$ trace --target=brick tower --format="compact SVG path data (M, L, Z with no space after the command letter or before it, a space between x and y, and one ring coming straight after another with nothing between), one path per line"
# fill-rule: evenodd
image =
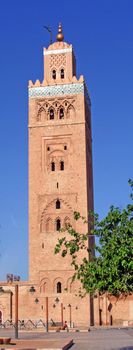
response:
M76 62L72 46L65 42L61 25L59 25L57 37L57 41L52 44L46 49L44 47L44 79L41 84L38 79L34 85L31 80L29 83L29 277L31 282L35 283L39 286L40 294L43 298L47 295L54 298L56 294L60 297L63 303L73 305L73 319L74 321L79 319L81 324L89 322L89 307L90 303L87 296L82 303L82 308L83 314L81 318L80 301L75 295L75 291L79 288L77 282L72 283L71 278L73 274L70 257L63 258L59 255L54 255L54 248L57 242L58 232L67 222L71 222L80 232L86 232L86 227L81 223L76 227L77 223L73 222L73 211L78 211L86 217L89 210L93 210L93 188L92 165L91 130L91 119L90 100L84 80L82 75L78 80L76 77ZM88 309L86 318L84 315L88 304Z

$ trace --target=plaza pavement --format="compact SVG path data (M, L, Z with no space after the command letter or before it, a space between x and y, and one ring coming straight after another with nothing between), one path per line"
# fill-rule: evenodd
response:
M5 345L1 345L1 350L20 350L43 350L66 350L70 348L73 343L73 340L71 339L20 339L18 340L12 339L10 344Z
M29 332L19 332L19 338L24 345L24 338L25 340L25 346L20 348L23 349L53 349L63 349L63 345L67 344L72 338L74 343L71 347L72 350L133 350L133 329L96 329L89 332L61 333L55 333L33 332L27 331ZM12 336L13 338L13 333L9 331L4 330L0 330L0 336ZM2 346L2 344L0 349L5 349L9 348L5 345L6 346ZM48 346L48 342L53 347L44 347L44 344ZM14 350L16 348L12 345L10 349ZM20 349L16 345L17 350ZM27 346L29 342L30 346ZM39 348L39 344L41 345Z

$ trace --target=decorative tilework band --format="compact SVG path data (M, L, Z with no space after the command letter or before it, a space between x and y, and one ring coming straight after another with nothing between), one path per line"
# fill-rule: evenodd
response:
M68 84L52 86L37 87L29 88L29 97L31 98L40 97L57 96L61 95L61 96L66 94L76 94L83 93L84 91L84 87L83 83L78 84L74 83L76 84Z
M60 54L65 53L72 52L72 46L71 48L58 49L52 50L48 50L46 52L44 48L43 52L43 55L49 55Z
M59 96L73 94L85 93L85 94L90 106L90 100L88 92L86 88L83 83L78 84L74 83L76 84L68 84L52 86L37 87L29 88L29 98L47 97L54 96Z

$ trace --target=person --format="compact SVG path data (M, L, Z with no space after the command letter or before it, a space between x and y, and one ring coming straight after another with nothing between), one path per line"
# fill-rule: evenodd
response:
M63 330L67 330L68 332L68 328L67 321L65 321L63 327L62 328Z

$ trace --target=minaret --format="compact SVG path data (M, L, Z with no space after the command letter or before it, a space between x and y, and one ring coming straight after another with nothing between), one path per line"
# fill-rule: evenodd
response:
M76 62L72 45L65 42L61 24L59 24L57 37L57 41L51 44L48 48L43 50L44 58L44 79L42 83L38 80L34 84L29 80L29 265L30 281L33 281L39 285L41 294L60 293L74 299L75 288L72 284L71 278L73 274L70 257L63 258L58 255L54 255L54 248L57 242L59 231L67 222L71 222L78 231L86 233L87 227L81 223L77 225L73 219L73 211L79 211L83 216L87 217L89 210L93 210L93 193L91 133L91 105L90 100L83 76L77 79L76 74Z

